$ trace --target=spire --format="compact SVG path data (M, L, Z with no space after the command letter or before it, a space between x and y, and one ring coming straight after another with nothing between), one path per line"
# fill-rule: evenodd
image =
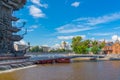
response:
M105 39L104 38L103 43L106 43Z
M118 36L117 34L117 38L115 42L116 43L120 43Z

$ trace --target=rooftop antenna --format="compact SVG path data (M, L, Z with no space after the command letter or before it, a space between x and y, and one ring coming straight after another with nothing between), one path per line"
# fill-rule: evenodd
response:
M117 39L119 42L118 33L117 35Z
M103 42L106 43L105 38L104 38Z
M117 41L118 39L118 34L117 36Z
M118 43L119 43L119 38L117 34L117 38L115 42Z

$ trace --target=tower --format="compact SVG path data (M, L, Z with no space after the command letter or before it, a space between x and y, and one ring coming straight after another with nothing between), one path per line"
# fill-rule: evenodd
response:
M24 6L26 2L26 0L0 0L0 54L10 53L14 53L15 52L14 45L13 45L15 41L21 41L19 40L23 39L23 35L17 35L16 33L21 30L21 29L17 27L12 25L12 22L15 22L20 19L14 16L12 16L12 14L13 12L18 10ZM23 25L24 27L24 24Z
M62 49L66 49L67 47L67 43L64 41L61 42L61 47Z

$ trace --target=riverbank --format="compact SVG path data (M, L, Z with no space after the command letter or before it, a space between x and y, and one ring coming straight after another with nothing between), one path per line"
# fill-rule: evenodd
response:
M114 61L112 60L118 60L119 62L120 58L120 54L110 54L104 55L100 55L96 54L98 55L92 54L94 55L86 54L70 54L69 57L71 57L71 61L73 62L86 61L112 61L110 60Z
M75 54L71 53L67 54L45 54L31 55L32 54L26 56L31 56L29 60L28 58L22 59L18 60L20 59L14 59L13 61L11 58L9 62L9 59L5 61L4 59L1 59L0 66L0 73L8 72L12 71L27 68L25 67L29 68L29 66L33 66L37 64L35 63L40 64L48 64L63 63L70 63L74 62L89 61L104 61L108 60L106 61L115 60L120 60L120 55L118 54L103 55L99 55L91 54L93 55L89 54Z
M0 71L0 74L5 73L11 72L24 69L35 67L38 65L31 65L29 66L22 67L10 69L8 70Z

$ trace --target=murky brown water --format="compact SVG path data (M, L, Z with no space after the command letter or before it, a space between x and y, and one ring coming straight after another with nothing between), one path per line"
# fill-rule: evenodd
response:
M120 80L120 61L103 61L99 62L81 62L77 63L63 64L52 64L44 65L40 65L36 67L26 69L22 70L20 70L8 73L0 74L0 80Z

